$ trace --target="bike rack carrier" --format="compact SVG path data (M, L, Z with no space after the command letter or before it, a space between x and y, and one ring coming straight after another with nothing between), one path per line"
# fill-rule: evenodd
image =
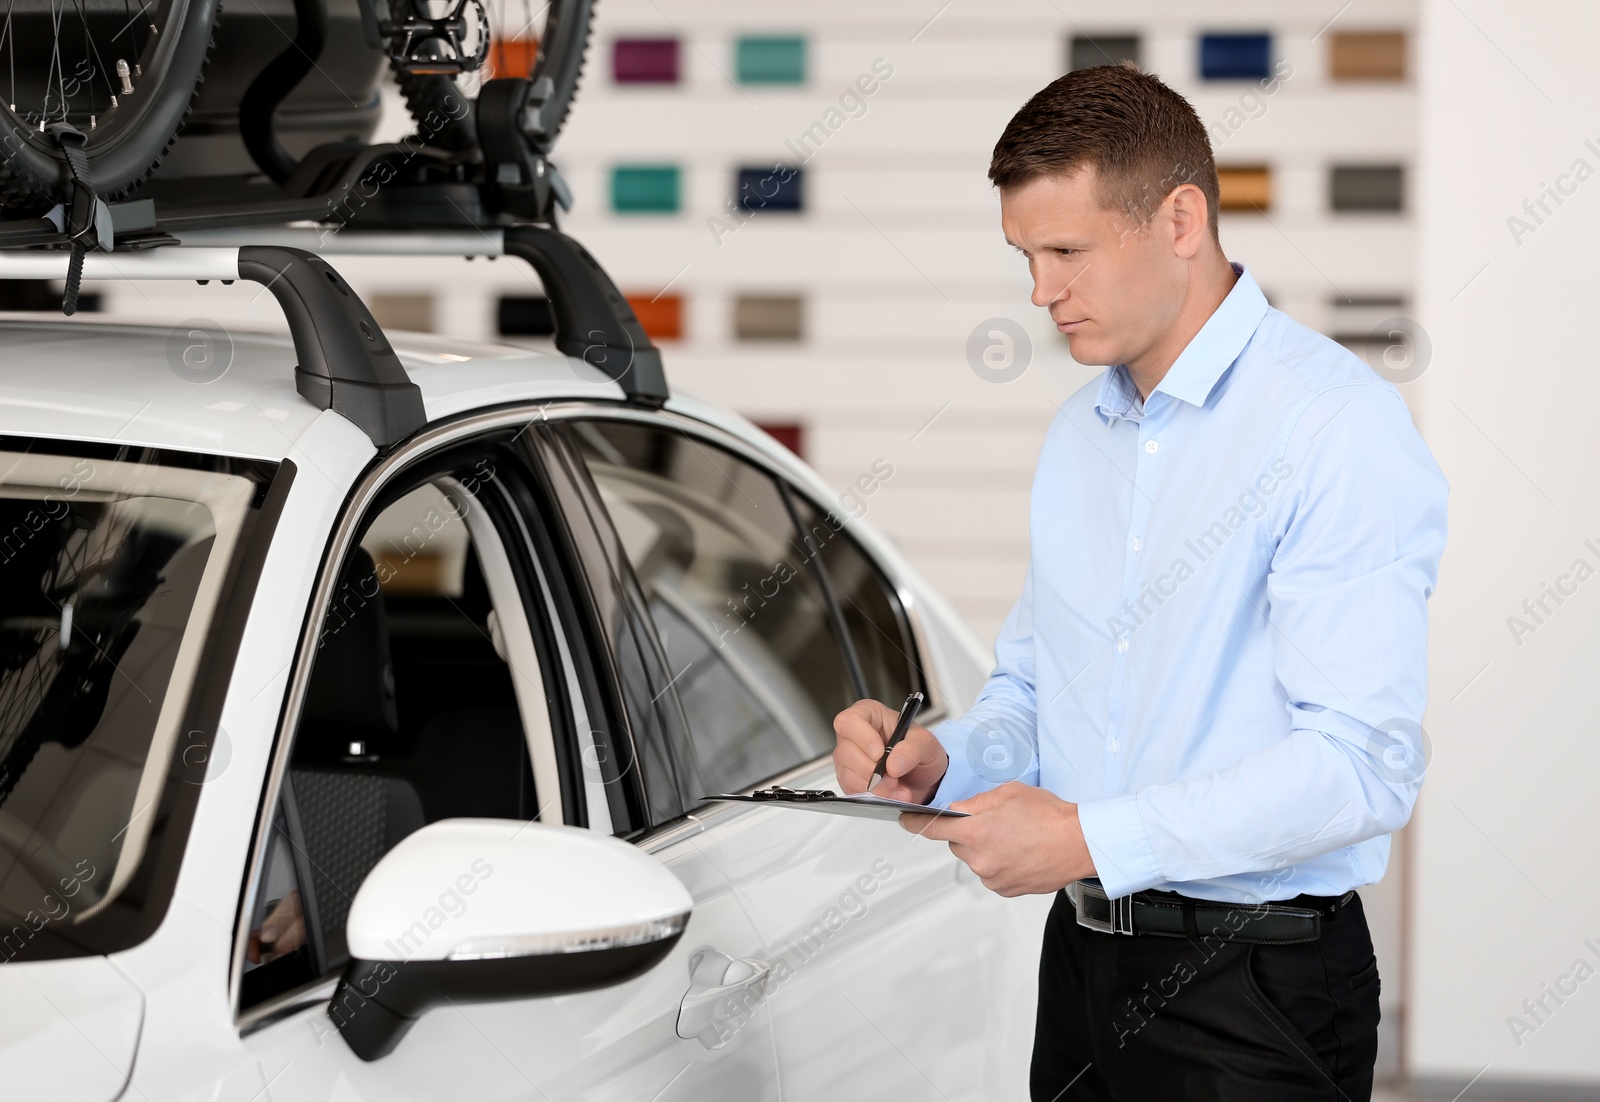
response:
M529 225L471 231L327 232L314 228L180 231L177 243L123 252L88 252L84 257L83 280L244 280L261 284L274 295L285 313L296 353L296 391L319 408L333 410L356 424L382 450L416 432L427 421L419 389L412 383L378 323L357 294L319 253L354 255L410 255L513 256L526 261L537 273L551 302L557 350L593 365L618 383L628 400L659 407L669 396L661 358L613 281L581 245L556 229ZM0 279L65 279L71 254L62 250L0 249Z

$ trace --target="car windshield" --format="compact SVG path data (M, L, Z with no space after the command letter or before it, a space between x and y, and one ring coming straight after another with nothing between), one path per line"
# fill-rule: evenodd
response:
M185 706L232 553L257 484L243 475L143 462L0 450L0 961L34 955L40 941L79 942L74 930L114 905L135 878L175 761L220 750L214 732L184 731Z

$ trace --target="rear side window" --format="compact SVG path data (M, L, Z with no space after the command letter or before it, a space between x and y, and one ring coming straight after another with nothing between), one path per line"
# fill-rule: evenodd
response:
M869 696L898 708L907 693L916 688L926 688L909 627L891 584L851 535L847 516L838 512L824 513L795 494L796 513L803 533L802 542L808 554L814 555L824 569L861 668Z
M705 794L749 788L831 751L833 716L868 691L897 705L909 689L913 661L887 587L832 513L825 518L769 473L730 452L672 429L623 421L574 422L572 431L646 598L689 728L697 770L705 790L686 794L691 807Z
M165 902L141 864L160 838L182 847L176 804L203 782L210 758L227 751L225 735L185 713L202 671L221 647L211 631L233 579L229 574L261 483L251 474L173 466L133 459L0 451L0 961L111 951L139 941L164 914Z

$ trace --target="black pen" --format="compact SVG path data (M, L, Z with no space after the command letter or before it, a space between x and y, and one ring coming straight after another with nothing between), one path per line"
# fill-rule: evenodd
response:
M924 694L920 691L914 691L907 696L899 714L896 725L886 745L884 753L875 764L868 788L872 787L873 781L884 775L887 760L894 747L904 738L914 718L924 701Z

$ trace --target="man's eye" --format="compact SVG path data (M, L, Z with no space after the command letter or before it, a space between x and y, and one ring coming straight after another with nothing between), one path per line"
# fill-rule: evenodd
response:
M1068 256L1076 254L1079 250L1072 248L1058 248L1054 250L1061 255Z

